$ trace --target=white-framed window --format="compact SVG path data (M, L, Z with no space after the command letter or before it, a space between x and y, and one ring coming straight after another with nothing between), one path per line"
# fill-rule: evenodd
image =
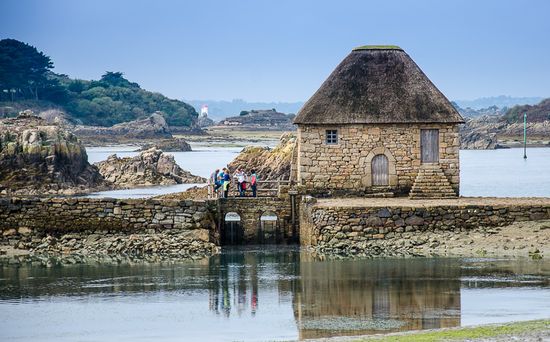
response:
M327 145L334 145L338 144L338 130L334 130L334 129L332 130L326 130L326 134L325 141Z

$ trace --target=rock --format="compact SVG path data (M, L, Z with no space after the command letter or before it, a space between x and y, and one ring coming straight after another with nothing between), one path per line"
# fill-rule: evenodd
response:
M169 127L161 112L156 112L147 118L117 124L111 127L103 127L78 125L73 128L73 133L77 135L87 142L111 142L130 141L138 139L156 139L161 138L168 139L173 137Z
M32 231L30 228L26 227L19 227L17 231L20 235L29 235L33 232Z
M180 138L175 138L171 139L164 139L156 141L153 143L148 143L142 146L138 151L145 151L152 148L160 149L164 152L184 152L192 150L190 145L184 139Z
M418 216L414 215L413 216L407 217L405 220L405 224L409 226L419 226L424 224L424 219Z
M377 215L381 218L388 218L392 216L388 208L383 208L379 210Z
M163 153L162 151L155 148L150 149L142 152L137 156L133 157L120 158L115 155L109 156L107 160L95 164L105 179L119 187L133 187L138 186L161 185L179 184L188 183L204 183L207 181L202 177L193 175L189 172L182 169L176 164L173 155Z
M42 119L32 115L31 111L26 111L16 118L4 119L0 120L0 189L5 188L10 194L63 194L89 191L93 189L106 189L108 185L95 167L88 163L86 151L84 147L77 137L62 126L55 124L49 124Z
M365 221L365 225L369 227L375 226L379 226L383 225L383 223L381 219L377 216L369 216Z
M296 144L296 136L290 133L284 133L281 137L278 145L273 149L261 147L246 147L228 166L232 173L239 168L248 171L254 169L260 180L285 180L290 178L291 161L294 148Z
M273 109L269 110L258 110L242 111L240 116L229 117L219 123L220 125L227 126L250 129L262 129L285 130L296 130L292 122L295 114L286 114L278 112Z

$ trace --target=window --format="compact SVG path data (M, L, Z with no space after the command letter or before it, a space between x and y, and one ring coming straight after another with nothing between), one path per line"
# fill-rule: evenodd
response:
M326 130L326 144L327 144L331 145L338 144L338 131L336 130Z

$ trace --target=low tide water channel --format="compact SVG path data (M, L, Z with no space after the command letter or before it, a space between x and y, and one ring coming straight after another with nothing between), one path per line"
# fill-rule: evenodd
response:
M155 263L137 262L73 264L42 263L11 265L0 263L0 341L134 341L147 340L170 341L248 341L291 340L334 336L367 334L525 320L550 317L550 262L546 260L508 259L448 259L444 258L323 260L297 247L226 249L221 254L200 261Z

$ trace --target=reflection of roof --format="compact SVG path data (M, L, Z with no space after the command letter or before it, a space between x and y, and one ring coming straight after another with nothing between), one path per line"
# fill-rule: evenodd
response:
M304 105L294 120L295 124L351 124L374 123L462 123L463 119L449 101L432 83L406 52L395 46L368 46L355 49L342 61L312 97Z

